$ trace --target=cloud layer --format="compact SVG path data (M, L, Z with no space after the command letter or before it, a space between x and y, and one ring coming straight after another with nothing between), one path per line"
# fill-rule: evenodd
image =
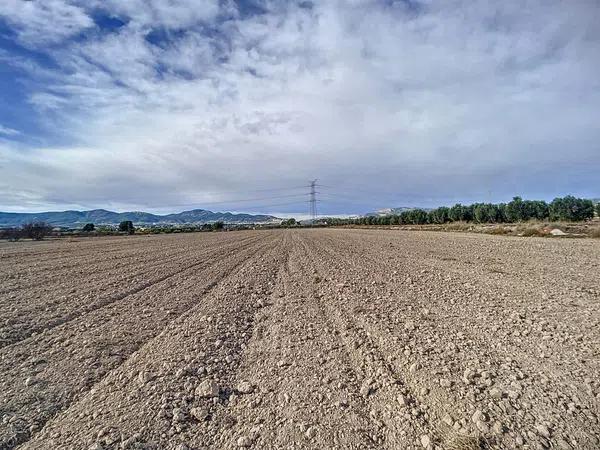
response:
M316 178L323 182L321 211L332 213L362 212L371 208L410 204L428 206L460 201L503 200L515 194L543 198L569 193L596 196L600 177L600 27L600 7L595 0L506 2L427 1L279 2L246 3L215 1L30 1L7 0L0 5L5 47L0 56L24 89L23 101L33 108L40 131L26 137L19 129L19 119L0 125L0 208L7 210L58 209L65 207L107 207L164 211L193 206L220 209L304 212L306 198L274 199L306 191L289 189ZM255 204L231 201L258 197L265 199Z

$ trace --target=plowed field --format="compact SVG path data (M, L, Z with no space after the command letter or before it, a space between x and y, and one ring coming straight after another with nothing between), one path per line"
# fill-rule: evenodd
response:
M0 243L0 449L301 449L522 448L600 449L600 241L589 239L518 238L470 234L365 230L308 229L125 237L33 242Z

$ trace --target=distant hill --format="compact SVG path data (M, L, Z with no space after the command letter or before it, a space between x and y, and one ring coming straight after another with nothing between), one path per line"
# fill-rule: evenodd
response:
M59 212L17 213L0 212L0 227L8 227L19 226L25 223L37 221L42 221L54 226L60 226L76 228L88 223L93 223L97 225L114 225L130 219L135 225L157 225L200 224L220 221L233 224L267 223L279 220L278 218L268 215L235 214L228 212L215 212L199 209L174 214L158 215L139 211L119 213L101 209L86 211L78 211L72 210Z
M408 211L416 209L421 209L425 211L431 210L431 208L408 207L397 207L393 208L386 208L380 209L374 212L368 213L364 216L381 216L398 215L405 211Z

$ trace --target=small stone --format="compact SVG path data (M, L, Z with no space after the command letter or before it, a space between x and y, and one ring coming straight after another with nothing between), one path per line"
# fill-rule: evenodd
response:
M474 423L481 422L485 422L487 419L486 415L480 410L476 410L474 414L472 416L472 420Z
M538 423L535 428L538 434L546 438L549 438L551 433L550 434L550 430L545 425L539 424Z
M473 377L475 376L475 372L472 369L468 368L464 370L463 377L463 381L468 385L473 383Z
M236 387L236 389L239 393L244 394L249 394L253 392L255 388L249 381L240 381Z
M504 427L501 422L496 421L493 426L492 429L494 433L498 435L503 433L504 431Z
M478 430L483 433L486 434L489 432L489 427L487 424L482 421L479 421L475 423L475 424Z
M188 417L187 412L180 408L174 408L173 411L173 422L183 422L187 421Z
M104 450L104 446L101 444L97 442L93 444L87 449L90 450Z
M195 407L190 410L190 415L199 421L206 421L209 416L210 413L207 409Z
M141 384L145 384L152 380L154 378L153 374L147 371L140 371L138 375L138 380Z
M510 390L509 392L508 390L508 396L512 399L514 400L519 398L520 397L520 393L514 390Z
M441 379L439 382L440 386L448 388L452 386L452 382L449 380L445 379Z
M34 384L35 382L34 378L30 377L27 377L24 382L25 386L30 386Z
M500 399L502 396L502 392L500 389L496 388L491 388L493 389L490 389L489 393L492 398Z
M307 438L312 439L317 436L317 432L316 428L312 427L311 427L309 428L308 428L305 434Z
M238 447L249 447L251 446L253 441L252 440L249 436L241 436L237 439L237 443Z
M196 387L195 392L196 395L203 398L207 398L218 397L219 393L219 388L217 384L213 381L209 380L204 380Z
M442 417L442 420L446 425L451 426L454 424L454 421L451 415L447 413Z
M339 399L337 403L337 406L342 407L347 407L349 404L348 399L345 397L343 397Z
M408 404L408 400L407 399L403 394L399 394L397 397L397 400L400 406L405 406Z
M405 330L410 331L416 330L415 329L416 327L413 321L407 321L404 326Z
M190 450L190 447L183 443L179 443L175 448L175 450Z
M431 440L429 436L427 435L422 435L420 438L421 446L422 444L423 448L429 448L431 445Z
M372 391L371 387L370 387L369 383L365 382L366 383L363 383L360 389L360 393L363 397L367 397Z

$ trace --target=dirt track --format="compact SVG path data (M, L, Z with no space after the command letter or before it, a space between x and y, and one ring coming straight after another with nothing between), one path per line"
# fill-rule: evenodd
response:
M324 229L148 236L0 245L0 449L227 449L231 448L284 449L526 448L595 449L600 447L600 242L596 240L530 239L447 233Z

